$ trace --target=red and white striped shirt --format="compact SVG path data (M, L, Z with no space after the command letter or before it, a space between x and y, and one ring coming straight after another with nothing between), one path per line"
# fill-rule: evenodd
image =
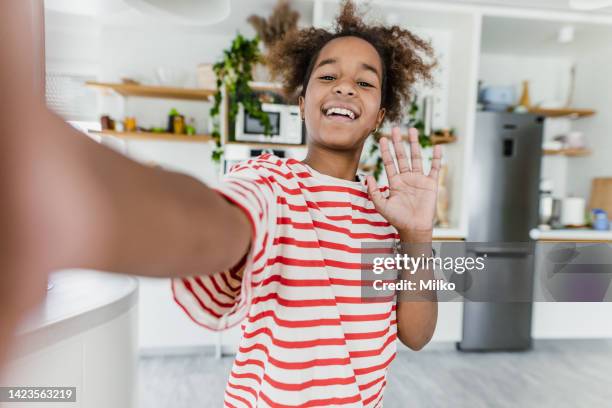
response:
M213 275L176 279L172 283L174 299L196 323L214 330L222 330L240 323L243 334L225 393L225 407L382 407L387 370L396 353L397 328L395 298L376 302L361 301L361 243L366 242L392 242L398 237L397 232L375 209L368 195L365 180L349 181L322 174L294 159L282 159L265 153L254 159L235 165L217 190L246 213L251 221L253 237L249 253L231 270ZM242 280L235 273L244 267Z

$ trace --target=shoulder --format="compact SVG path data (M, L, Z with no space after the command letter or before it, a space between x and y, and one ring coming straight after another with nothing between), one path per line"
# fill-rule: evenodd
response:
M232 166L228 172L223 176L222 180L228 182L236 180L247 180L255 182L259 184L266 184L278 194L288 191L292 191L298 188L300 180L308 176L304 167L300 162L292 158L283 158L270 154L264 154L238 163Z
M304 170L299 161L292 158L281 158L272 154L262 154L262 155L237 163L231 166L226 176L250 174L265 177L272 181L297 179L300 175Z

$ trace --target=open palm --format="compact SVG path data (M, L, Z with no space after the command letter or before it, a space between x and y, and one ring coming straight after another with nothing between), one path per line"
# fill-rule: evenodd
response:
M428 176L423 173L421 150L418 140L418 131L412 127L409 132L409 138L411 155L409 163L398 127L392 129L392 138L397 164L397 169L389 147L389 140L383 136L380 141L381 153L389 184L389 194L386 199L380 191L373 176L368 177L368 191L377 211L391 224L399 231L425 231L432 230L436 203L439 172L442 157L440 145L434 146L432 166Z

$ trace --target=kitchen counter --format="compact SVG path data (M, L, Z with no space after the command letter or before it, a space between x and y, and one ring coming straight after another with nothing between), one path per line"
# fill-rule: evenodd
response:
M68 403L71 408L104 408L109 407L126 408L135 406L137 383L138 284L136 279L122 275L83 270L67 270L51 274L50 279L52 286L43 302L24 322L17 330L15 342L10 354L11 358L0 381L0 386L34 387L39 386L74 387L76 391L76 402Z
M88 330L109 321L131 309L137 302L137 281L133 278L123 275L104 273L86 270L68 270L51 273L49 280L52 286L45 299L39 307L18 329L17 336L20 345L18 349L19 354L25 354L35 351L39 348Z
M451 241L460 240L465 240L467 234L461 230L457 228L434 228L433 233L433 239L436 241L440 241L447 240Z
M597 242L612 242L612 230L604 231L599 231L591 229L566 229L542 230L535 228L530 231L530 237L535 240L542 241L574 241L578 242L582 241Z

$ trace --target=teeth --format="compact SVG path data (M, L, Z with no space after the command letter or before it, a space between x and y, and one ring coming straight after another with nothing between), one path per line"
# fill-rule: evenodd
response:
M334 107L327 109L326 114L328 116L332 114L338 114L342 115L347 116L352 119L355 119L355 113L348 109L341 108L337 107Z

